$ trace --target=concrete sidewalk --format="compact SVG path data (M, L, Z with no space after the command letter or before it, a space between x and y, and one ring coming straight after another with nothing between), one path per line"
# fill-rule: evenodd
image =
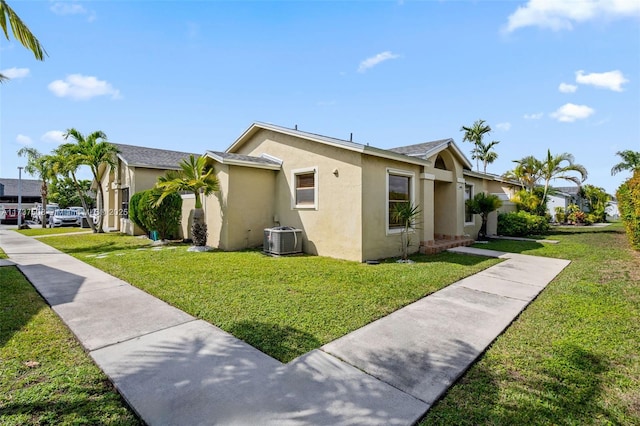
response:
M31 238L9 231L0 230L0 246L75 334L92 357L142 419L150 425L196 424L353 425L359 424L406 425L416 422L485 349L569 262L562 260L503 253L469 248L458 248L451 251L505 258L504 262L454 284L286 364L281 363L218 328L178 310L122 281Z

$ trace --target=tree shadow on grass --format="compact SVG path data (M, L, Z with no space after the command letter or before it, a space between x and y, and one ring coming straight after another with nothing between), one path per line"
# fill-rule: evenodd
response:
M313 335L295 328L288 326L282 326L278 324L250 321L241 321L233 324L225 329L231 334L276 359L282 362L286 363L297 357L321 346L321 342Z
M568 425L590 423L596 418L603 423L619 424L621 420L603 406L599 399L603 392L602 377L609 369L608 360L573 344L555 344L552 356L544 361L533 371L520 372L513 369L505 369L503 365L495 365L490 361L478 363L463 376L425 416L419 425L446 424L547 424Z

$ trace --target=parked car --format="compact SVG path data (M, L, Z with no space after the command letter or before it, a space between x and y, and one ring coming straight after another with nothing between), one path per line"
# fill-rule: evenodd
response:
M78 214L76 210L66 209L58 209L54 211L53 216L50 216L49 223L51 227L68 226L81 226L81 218Z
M16 208L7 207L3 206L0 206L0 223L16 223L17 225L19 210ZM24 216L25 218L24 212L22 212L22 223L24 223Z
M59 209L59 205L56 203L51 203L47 205L45 218L43 219L43 215L42 204L37 204L35 214L32 211L32 218L35 222L40 223L44 221L49 224L51 215L55 212L55 210Z

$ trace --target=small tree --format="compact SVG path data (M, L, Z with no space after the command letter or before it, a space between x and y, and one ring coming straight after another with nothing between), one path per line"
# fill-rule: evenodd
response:
M219 184L213 168L207 166L205 157L196 157L192 154L188 159L182 160L179 165L181 170L175 171L168 171L165 176L160 176L155 187L162 191L156 205L160 205L163 201L165 197L172 193L183 191L188 191L194 194L195 198L195 209L193 217L193 222L191 226L194 245L198 247L202 247L206 246L207 234L207 226L204 220L204 211L202 207L202 197L211 195L219 190Z
M479 238L482 239L486 238L488 215L502 206L502 202L498 196L492 194L488 195L483 192L479 192L471 199L466 201L466 205L472 214L481 214L482 224L479 233Z
M408 202L403 202L395 204L392 218L394 222L400 223L402 226L401 232L402 256L402 262L408 262L408 253L410 245L411 245L410 230L415 228L415 220L420 215L421 211L419 207Z

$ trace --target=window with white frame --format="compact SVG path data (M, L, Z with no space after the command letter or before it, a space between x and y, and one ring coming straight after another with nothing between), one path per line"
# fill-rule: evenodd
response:
M318 190L317 167L293 170L292 173L293 191L292 208L305 209L317 209L318 201Z
M474 223L474 218L472 213L470 213L469 209L466 204L466 201L471 199L474 197L473 190L473 185L469 184L465 184L465 192L464 196L465 204L464 209L465 207L465 223L470 224Z
M414 204L413 195L414 173L399 170L387 169L387 228L390 232L395 230L400 231L403 224L394 217L394 213L399 204Z

